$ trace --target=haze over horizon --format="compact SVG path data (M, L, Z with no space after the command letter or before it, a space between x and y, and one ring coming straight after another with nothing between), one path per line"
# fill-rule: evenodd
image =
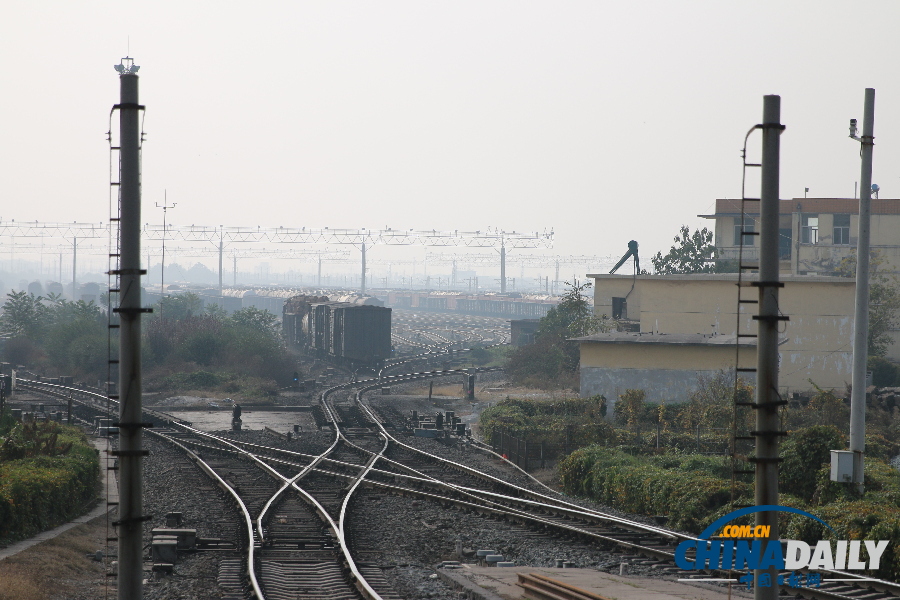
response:
M671 3L660 0L625 3L577 1L562 3L518 2L246 3L100 2L89 4L16 2L8 8L0 44L0 71L6 92L0 99L3 220L108 222L109 110L118 100L118 78L112 66L128 53L140 67L141 102L147 106L143 158L143 221L161 225L163 194L178 205L167 216L175 224L408 229L556 231L553 254L623 255L629 239L639 240L643 261L670 246L679 226L712 226L696 215L712 212L716 198L740 197L740 151L746 131L761 119L763 94L782 96L781 196L852 197L859 174L859 145L847 138L849 118L862 119L864 87L876 88L874 177L883 198L900 198L900 120L895 109L900 89L891 65L900 44L893 30L900 13L897 2L756 2L751 5L705 1ZM427 249L378 249L371 257L423 256Z

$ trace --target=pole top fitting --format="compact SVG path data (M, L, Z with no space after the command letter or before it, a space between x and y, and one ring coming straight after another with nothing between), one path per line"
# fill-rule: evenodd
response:
M134 59L126 56L122 58L120 64L114 65L114 69L121 75L125 75L136 74L140 68L139 66L134 64Z

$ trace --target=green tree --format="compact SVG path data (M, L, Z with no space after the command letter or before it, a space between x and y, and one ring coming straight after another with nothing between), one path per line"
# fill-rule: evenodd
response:
M569 289L563 296L558 306L550 310L541 321L535 336L551 335L575 337L589 335L600 330L602 326L602 319L598 318L593 315L592 305L584 293L593 286L589 281L579 285L577 278L573 283L565 282Z
M66 372L78 376L90 375L104 378L109 352L109 341L105 327L106 321L104 312L95 303L82 301L69 302L56 293L44 298L23 292L12 292L3 307L4 313L0 320L2 327L15 335L4 347L4 357L11 362L36 366L42 363L60 372Z
M804 411L808 417L807 421L811 422L818 426L828 425L845 427L849 425L849 406L831 390L823 390L810 379L810 384L815 388L816 392L810 399Z
M706 228L698 229L691 233L688 226L682 224L679 234L674 237L675 243L667 254L663 256L660 251L650 259L657 274L680 274L726 272L734 271L735 267L730 261L719 261L718 251L713 243L713 232Z
M222 305L215 303L209 303L204 308L204 313L208 316L221 320L223 320L228 317L228 313Z
M229 341L229 335L227 331L223 331L222 322L210 317L193 317L179 322L178 327L177 356L185 362L192 362L201 365L210 365L218 362Z
M277 316L267 310L261 310L251 306L234 312L230 318L231 323L239 327L244 327L267 334L275 334L277 329Z
M2 308L4 313L0 317L0 327L6 333L14 337L26 337L33 341L40 341L48 324L49 311L43 302L44 298L24 291L19 292L11 292L7 294L7 299Z
M540 321L533 343L519 348L510 353L505 369L511 378L519 383L541 387L572 387L577 385L577 372L579 364L579 350L577 342L571 341L571 338L585 336L612 327L611 322L593 315L591 306L584 292L591 287L590 283L580 284L576 279L573 283L566 282L568 289L558 306L552 309Z
M808 502L812 500L821 467L829 463L831 450L846 448L846 442L840 430L832 423L826 423L792 432L780 445L779 452L782 459L779 478L783 493L793 494Z
M81 321L94 323L103 325L105 322L105 315L98 305L91 301L86 302L82 299L75 302L68 301L57 295L51 295L48 299L50 302L47 313L51 323L56 324L77 321Z
M752 401L754 388L739 378L735 386L735 372L731 370L719 370L715 374L707 375L702 374L698 375L696 388L690 393L690 401L681 413L681 426L692 429L697 427L708 428L725 428L730 427L733 417L734 401Z
M51 322L48 327L44 347L51 364L59 370L79 376L91 374L100 377L104 376L110 351L105 316L98 306L91 302L78 301L73 303L58 297L49 308Z
M153 318L158 318L169 319L177 321L189 318L195 315L201 314L203 305L202 301L198 295L193 293L184 293L175 295L167 296L162 297L154 308Z
M900 310L900 288L897 277L886 272L883 268L885 260L877 250L873 250L870 257L869 298L868 318L869 322L867 341L868 355L882 357L886 354L888 346L894 343L890 332L898 326L898 310ZM856 277L856 252L852 249L850 255L844 258L838 266L837 275L845 277Z

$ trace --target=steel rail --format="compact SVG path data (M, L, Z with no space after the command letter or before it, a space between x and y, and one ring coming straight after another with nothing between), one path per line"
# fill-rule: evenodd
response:
M354 488L360 485L377 488L399 495L411 495L444 504L451 504L461 509L510 517L522 523L527 522L564 531L609 544L640 554L669 562L674 562L674 553L655 547L631 542L574 525L562 523L494 503L489 506L485 505L483 499L473 498L483 503L474 502L379 481L320 468L315 471L337 478L352 480ZM415 477L399 475L404 479L433 483L451 489L455 487L467 491L491 495L525 504L532 504L539 507L560 508L523 499L446 483L429 476ZM824 600L845 600L854 596L830 592L826 589L785 587L793 592L810 598ZM898 585L878 580L873 581L855 574L836 572L834 573L861 579L862 587L882 587L886 593L896 593ZM340 540L344 548L346 538L342 524ZM595 516L587 511L577 516L582 518ZM352 467L360 466L329 459L333 462ZM292 465L294 464L278 459L270 459L283 464ZM398 476L397 474L381 471L385 476ZM349 500L348 496L342 509L342 516ZM327 516L325 510L319 507L322 514ZM696 539L689 536L682 536L686 539ZM887 586L879 586L879 582ZM312 503L318 504L313 498ZM369 464L374 462L374 456Z
M224 484L228 491L237 501L248 522L248 570L247 574L253 588L253 592L259 600L265 600L260 588L255 570L255 545L253 537L253 521L244 504L234 490L203 461L197 457L203 470L211 474L220 484ZM278 478L284 480L288 479L253 454L246 451L230 441L209 434L175 421L169 422L192 434L213 439L232 448L235 452L245 456L257 463L266 471ZM326 522L341 542L342 550L346 549L340 530L321 505L309 494L294 483L295 489L304 497L314 505L320 516L325 518ZM87 392L54 384L24 380L16 380L28 386L45 386L51 388L51 392L62 393L57 390L76 390L92 397L117 404L116 401L92 392ZM157 434L189 452L189 450L169 436ZM368 596L369 600L382 600L380 596L375 595ZM337 443L337 438L330 449L325 452L330 452ZM103 408L98 405L92 408ZM371 589L366 582L365 587ZM261 543L264 537L260 537Z
M311 471L311 465L307 465L299 474L289 478L283 475L266 463L255 454L248 452L229 440L193 428L182 424L175 424L179 427L195 435L216 441L231 448L236 452L247 457L261 465L269 473L282 480L282 487L270 497L256 521L257 525L257 533L261 544L266 540L262 525L265 514L287 488L292 487L309 503L313 506L320 517L331 530L340 544L341 551L353 576L354 584L363 596L369 600L382 600L381 596L372 588L361 574L347 548L342 530L325 509L309 492L298 485L297 481ZM248 564L249 576L256 581L254 553L251 535ZM342 438L342 434L338 434L328 449L316 458L321 459L334 450ZM322 393L324 395L337 390L333 388ZM260 594L259 599L264 600L264 596ZM336 389L347 385L343 384Z
M367 600L383 600L379 594L367 583L356 566L345 544L343 533L324 507L308 492L296 483L299 478L310 471L305 468L298 477L289 478L281 474L263 461L256 455L239 448L229 440L181 424L177 425L193 434L212 439L229 447L237 454L247 456L264 467L266 471L285 482L282 487L267 503L267 508L273 503L272 499L280 496L287 487L293 487L307 502L313 506L319 516L331 530L340 544L342 552L354 577L354 584ZM253 521L251 518L250 533L250 542L248 548L248 575L252 581L258 581L256 573L255 558L253 539ZM265 539L259 518L257 522L259 528L258 533L261 544ZM265 600L265 596L260 591L257 597L261 600ZM178 443L170 437L158 434L170 441ZM327 452L333 450L337 443L337 439L332 445Z
M635 526L649 533L680 540L701 541L700 538L647 525L592 511L587 511L582 507L569 503L560 501L561 504L573 507L574 511L595 516L602 515L617 523L630 528ZM889 581L864 577L857 574L838 571L823 570L823 573L858 579L860 587L868 587L900 597L900 585ZM365 411L381 430L383 434L399 445L417 453L425 455L437 461L465 467L447 459L426 452L401 442L389 434L371 409L361 401L363 390L356 396L361 409ZM834 595L828 591L818 590L808 592L810 597L823 598L848 598L849 596ZM544 497L548 500L552 499L536 493L516 485L498 480L507 485L529 494ZM485 491L477 492L488 495L506 496ZM784 585L783 589L796 593L796 589ZM648 548L651 552L662 555L660 551ZM374 390L376 386L370 386L365 391ZM461 488L448 483L448 487ZM523 501L519 497L515 501ZM803 588L804 592L810 588ZM483 474L492 478L489 474ZM674 554L670 555L674 560Z
M359 405L380 428L383 436L402 447L441 463L450 465L470 475L491 480L491 482L515 488L519 492L525 492L529 495L535 495L550 502L540 502L445 482L403 464L404 470L413 472L421 478L465 495L502 507L501 501L531 504L538 508L549 509L558 512L562 511L571 516L609 522L636 531L671 539L696 539L666 530L627 520L596 511L590 511L578 506L519 487L461 464L425 452L398 441L386 431L370 408L360 401L363 393L378 386L367 386L358 392L356 398ZM399 466L399 462L383 457L382 459ZM497 498L497 502L483 497L490 496ZM500 510L506 510L505 506Z
M371 586L359 570L347 544L342 524L337 524L329 516L329 520L340 541L341 551L353 577L354 583L360 593L369 600L384 600ZM331 393L347 388L350 384L343 384L322 392L321 401L324 410L328 412L332 422L335 435L335 441L325 453L331 453L340 441L348 442L339 427L337 416L327 400ZM310 495L304 491L302 493L314 502L324 513L324 508ZM356 489L355 484L352 489L345 497L345 503ZM362 478L364 474L357 475L357 481ZM370 463L363 473L367 472L371 465ZM293 487L300 489L296 482ZM343 521L343 508L340 519Z
M253 567L255 546L253 535L253 521L246 506L236 491L210 466L201 458L189 449L171 438L150 430L148 431L153 434L164 438L171 443L179 447L200 466L200 468L216 481L221 488L230 494L242 513L247 530L248 542L248 575L254 595L260 600L265 600Z
M648 531L644 529L634 529L622 524L622 519L582 509L575 510L563 505L539 502L525 498L510 496L476 488L449 483L423 473L392 459L378 455L379 459L393 463L397 466L413 472L415 474L404 474L372 468L368 472L388 479L404 481L444 488L475 500L489 504L497 514L506 514L512 509L502 503L506 502L523 504L538 509L547 510L565 516L594 522L594 523L618 526L649 535L659 535L654 531ZM316 468L273 457L264 459L284 466L314 471L333 477L350 478L348 475L322 467ZM392 485L379 480L365 479L371 485L380 486L415 494L422 493L418 490ZM337 467L356 468L360 465L327 458L321 462L334 463ZM186 442L188 444L213 451L221 451L220 448L200 444L196 442ZM308 458L310 456L269 447L262 447L267 449ZM450 497L439 496L443 501L456 501ZM696 539L685 535L676 539ZM487 499L482 496L489 496L496 500Z
M315 471L332 477L351 480L354 489L360 485L365 485L382 489L401 495L412 495L445 504L449 503L466 510L515 518L521 522L529 522L539 525L569 532L638 552L652 555L656 558L670 561L674 560L674 553L668 552L619 539L580 527L563 523L529 513L494 502L489 502L475 496L470 501L370 479L357 475L350 475L318 467ZM452 485L424 475L422 477L400 476L406 479L432 483L452 489L474 492L484 492L473 488ZM527 504L542 505L518 498L493 494L503 498ZM342 523L350 498L349 494L342 505L341 516ZM380 455L376 453L369 462L366 473L372 470L371 466ZM330 519L326 512L313 497L312 502L316 504L326 519ZM345 548L344 524L341 523L341 534L339 539ZM293 464L277 459L270 459L288 465ZM388 476L396 475L388 472L381 472ZM382 452L386 449L388 441L385 439L385 446ZM557 508L550 505L543 505L549 508ZM360 466L341 463L354 467ZM243 453L232 450L237 454ZM305 494L301 487L300 492Z
M890 581L866 577L858 574L827 570L822 572L842 578L849 578L858 579L858 582L843 582L849 587L854 587L856 591L845 593L837 593L819 588L796 588L782 587L788 592L812 599L831 600L852 598L858 596L860 588L868 588L900 597L900 585ZM658 528L585 509L564 501L558 501L552 498L546 498L555 502L548 507L561 508L556 502L571 507L576 511L593 518L601 517L623 524L631 523L643 529L649 534L655 533L662 536L672 536L683 539L699 540L691 536ZM383 482L367 479L363 484L392 490L402 494L415 494L420 496L431 497L436 501L453 503L459 506L464 506L472 510L482 511L487 510L493 512L498 510L448 497L391 485ZM36 387L35 391L48 394L48 390L39 389L39 386L49 388L53 391L66 391L106 401L106 396L85 390L54 384L32 381L24 379L17 379L17 383L23 384L27 387ZM442 462L450 463L462 467L466 466L423 451L398 441L389 434L367 405L360 403L363 408L385 435L400 445L416 453L425 455ZM452 375L469 370L454 370L436 371L405 375L386 376L383 380L389 378L393 381L410 381L418 379L444 375ZM574 533L578 533L588 537L599 538L604 537L594 532L576 527L570 528L564 525L548 520L540 520L524 512L520 518L535 522L546 521L546 525L556 528L569 529ZM649 548L614 538L608 538L609 542L641 552L651 553L664 560L672 560L665 557L671 554L653 548ZM500 498L508 498L517 502L531 502L524 499L461 486L456 486L461 492L470 492L496 496ZM482 475L529 494L542 495L527 489L500 480L488 474ZM376 472L386 476L416 479L412 476L393 473L372 468L368 472ZM430 480L452 489L455 485L440 481L428 475L422 475L426 480ZM334 391L374 380L362 380L356 384L343 384L328 391ZM261 447L277 452L281 452L301 456L309 456L277 448ZM93 409L99 409L104 408L91 403L85 403L73 398L75 402L85 405ZM315 499L309 498L323 515L328 514ZM326 459L333 462L355 467L359 466L332 459ZM331 476L350 478L345 474L331 472ZM180 427L187 427L172 419L171 423ZM337 423L332 412L332 421L336 430ZM375 389L378 385L371 385L366 391ZM210 435L198 430L193 430L205 436ZM298 492L305 493L299 486L295 486ZM235 451L250 455L235 447ZM346 546L341 535L342 549ZM396 462L383 456L382 459L387 461ZM250 534L251 539L253 530L251 521ZM318 471L328 472L323 469L314 469ZM237 442L242 445L248 442ZM534 502L538 506L542 505L538 502ZM828 583L827 578L822 583ZM357 477L357 481L363 482ZM360 448L366 452L370 451Z
M339 431L334 413L330 407L325 406L338 433L332 446L318 457L244 442L227 440L174 421L169 421L174 425L201 437L212 439L225 443L263 465L258 456L243 450L238 446L245 446L277 451L312 459L315 464L308 465L290 481L279 473L273 472L276 477L286 480L283 486L267 504L257 521L257 531L261 540L265 538L262 529L262 521L269 508L284 491L323 460L331 461L350 466L348 463L326 458L334 449L339 439L363 452L371 452L353 444ZM670 536L672 532L634 522L628 523L620 518L589 510L548 496L537 495L550 503L534 502L536 506L543 508L566 509L573 516L597 518L624 526L628 525L637 526L637 530L664 536ZM493 483L515 488L518 492L532 495L536 493L463 465L423 451L403 443L390 436L368 406L360 402L360 406L381 429L383 433L400 446L415 453L424 455L435 461L450 464L455 468L474 476L488 479ZM468 495L475 494L495 496L499 499L524 502L521 498L446 483L386 457L381 458L395 466L414 473L426 480L430 480ZM405 382L442 376L452 376L469 371L456 369L386 376L382 378L392 382ZM322 392L326 399L331 393L355 386L351 383L345 383ZM37 385L70 390L73 388L40 382L28 382ZM101 395L91 392L81 392L99 399L107 399ZM487 372L497 370L497 368L475 369L479 372ZM377 384L365 388L361 393L377 388ZM389 472L383 472L385 476L394 476ZM367 383L370 379L356 383ZM689 537L682 539L695 539Z
M390 435L370 407L360 401L360 408L365 411L376 424L384 435L388 436L393 442L411 452L425 456L436 462L450 465L454 468L491 481L496 484L512 488L521 494L560 506L564 506L578 512L586 513L613 520L622 525L636 528L640 531L675 539L698 539L661 528L625 519L597 511L593 511L569 502L548 496L503 480L468 466L427 452L404 443ZM375 388L378 386L370 386L365 392Z

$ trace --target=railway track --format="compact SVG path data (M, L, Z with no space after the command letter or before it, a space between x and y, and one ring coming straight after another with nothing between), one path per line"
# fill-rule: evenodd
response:
M398 383L461 374L457 369L400 375L338 386L323 393L321 400L325 417L335 436L330 447L318 456L230 439L201 432L174 421L154 433L181 447L225 490L244 514L241 536L246 553L240 560L225 561L220 580L240 581L243 597L272 598L296 597L297 590L327 590L331 598L397 598L374 564L352 557L372 554L352 531L349 514L358 490L416 498L471 515L484 515L517 523L539 535L552 535L616 549L627 559L650 564L675 576L691 576L674 566L674 546L692 536L585 508L544 489L515 485L457 461L449 460L399 439L394 428L365 399L365 394L389 381ZM900 585L880 580L830 582L828 578L853 579L851 574L827 571L820 588L783 588L788 595L827 600L858 598L877 600L900 597Z

